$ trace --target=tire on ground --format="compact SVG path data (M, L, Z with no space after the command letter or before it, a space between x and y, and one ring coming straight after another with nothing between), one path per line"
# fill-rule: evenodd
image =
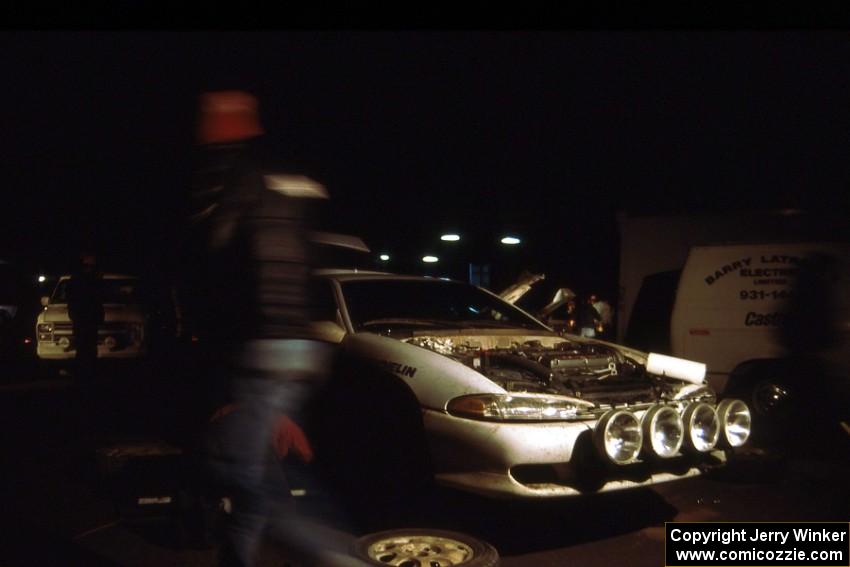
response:
M352 546L352 554L371 565L408 565L412 567L429 567L435 563L441 567L460 565L464 567L496 567L501 563L497 550L489 543L464 533L453 531L423 528L391 529L390 530L368 534L357 539ZM449 560L445 563L440 561L441 557ZM409 556L409 563L403 560Z

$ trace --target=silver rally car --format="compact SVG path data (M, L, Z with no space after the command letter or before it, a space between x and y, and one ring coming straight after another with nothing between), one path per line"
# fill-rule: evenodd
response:
M436 483L488 496L528 498L560 497L649 485L695 475L726 462L726 450L744 445L750 433L750 411L741 400L718 400L706 383L704 364L634 350L597 340L558 334L525 312L483 289L456 281L370 272L324 271L317 274L327 281L325 304L327 320L316 324L326 339L340 344L343 352L370 363L403 383L418 402L430 471Z

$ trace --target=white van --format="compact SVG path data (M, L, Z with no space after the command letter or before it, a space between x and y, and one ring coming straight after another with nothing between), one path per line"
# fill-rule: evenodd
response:
M827 325L830 318L835 328L835 340L824 348L815 347L818 356L844 369L850 368L848 337L850 332L850 245L822 243L774 243L770 244L740 244L692 247L680 277L671 319L671 348L673 355L706 362L708 383L718 392L731 392L740 395L742 381L747 380L755 387L755 376L768 377L777 367L775 360L788 354L779 335L803 261L817 254L834 259L835 277L830 287L831 298L821 296L811 303L813 325ZM781 393L768 389L765 395L774 396ZM806 328L795 331L806 333Z

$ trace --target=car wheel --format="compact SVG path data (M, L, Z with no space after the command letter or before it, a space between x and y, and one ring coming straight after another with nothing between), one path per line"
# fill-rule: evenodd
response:
M499 554L496 549L488 543L463 533L453 531L416 528L390 530L371 534L358 538L353 545L352 554L371 565L383 566L390 565L398 567L446 567L460 565L467 567L494 567L500 564Z

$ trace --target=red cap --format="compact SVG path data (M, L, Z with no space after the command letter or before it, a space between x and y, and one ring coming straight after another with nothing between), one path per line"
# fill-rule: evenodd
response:
M200 144L208 144L240 141L263 134L258 115L258 103L256 97L246 92L240 91L217 91L202 94L200 98L200 111L198 125L197 139Z

